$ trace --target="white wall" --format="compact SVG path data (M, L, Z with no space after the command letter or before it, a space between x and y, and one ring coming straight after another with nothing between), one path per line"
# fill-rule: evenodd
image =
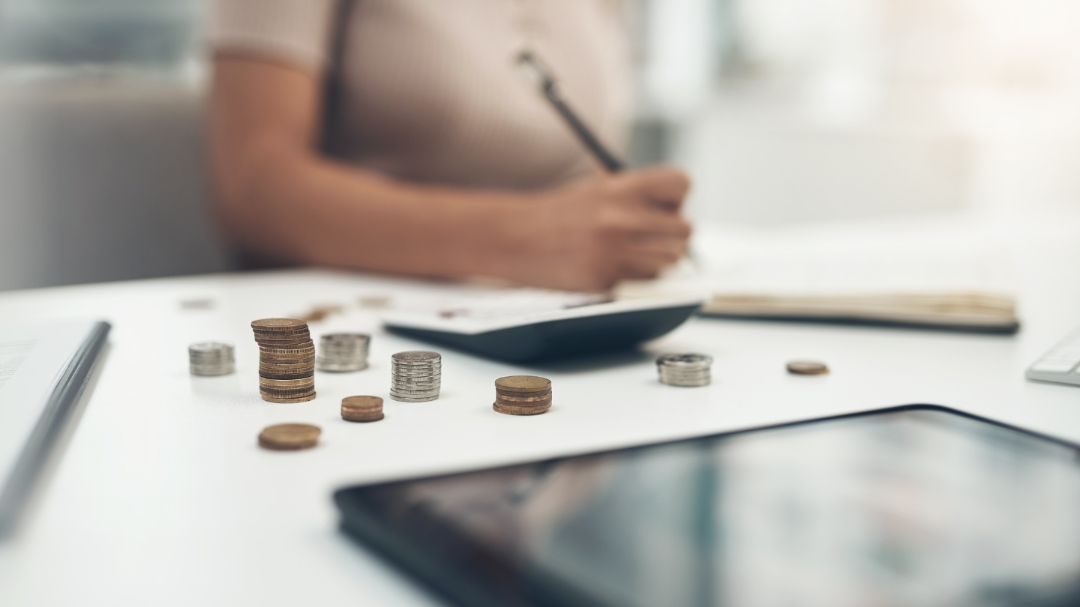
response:
M0 289L21 288L217 271L227 268L226 257L213 228L203 161L203 95L200 87L184 80L96 69L73 68L18 73L8 69L0 85Z

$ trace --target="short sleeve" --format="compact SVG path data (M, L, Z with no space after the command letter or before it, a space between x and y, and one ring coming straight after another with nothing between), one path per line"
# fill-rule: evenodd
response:
M338 0L210 0L207 21L207 40L213 52L230 51L264 55L286 61L319 72L326 66L330 43L331 23Z

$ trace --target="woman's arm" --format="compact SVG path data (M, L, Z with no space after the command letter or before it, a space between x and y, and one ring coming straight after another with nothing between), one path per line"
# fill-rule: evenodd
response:
M602 175L541 193L476 190L408 184L328 159L317 152L322 87L318 77L297 68L258 59L224 56L215 58L211 106L211 159L220 211L226 229L243 247L298 261L434 277L494 276L536 286L588 290L605 289L621 278L651 277L682 255L690 228L678 213L689 184L683 173L670 169L652 169L613 176Z

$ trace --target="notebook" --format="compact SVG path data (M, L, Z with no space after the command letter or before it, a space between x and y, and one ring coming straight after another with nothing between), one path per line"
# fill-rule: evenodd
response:
M946 230L935 233L908 234L878 230L724 229L706 226L695 240L695 259L655 282L631 282L619 286L618 298L652 297L658 293L703 292L707 295L702 314L727 317L910 326L993 333L1015 333L1019 328L1014 274L1007 248L991 238L962 236Z
M110 327L107 322L73 321L39 325L0 326L0 459L0 540L10 534L36 478L88 381L95 363L105 343Z

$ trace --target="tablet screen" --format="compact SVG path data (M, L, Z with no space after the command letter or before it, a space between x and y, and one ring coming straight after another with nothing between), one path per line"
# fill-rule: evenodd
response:
M435 478L345 489L336 494L344 528L453 601L464 605L711 606L783 606L1080 605L1080 461L1075 447L940 409L908 408L741 433L715 436Z

